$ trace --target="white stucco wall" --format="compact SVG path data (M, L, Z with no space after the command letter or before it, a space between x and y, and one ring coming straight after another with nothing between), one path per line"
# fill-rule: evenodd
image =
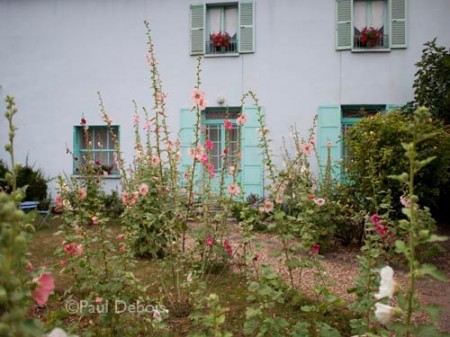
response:
M122 147L130 159L133 143L132 120L134 98L140 106L151 107L150 82L145 56L146 40L143 19L149 19L164 86L169 95L167 106L171 128L175 133L178 129L179 109L190 106L190 94L195 82L196 57L189 56L189 0L0 0L0 111L4 111L6 94L15 96L19 112L14 122L19 128L16 140L17 159L23 162L27 155L30 163L42 168L48 176L54 177L63 171L71 174L72 160L65 152L66 145L72 149L73 126L78 125L83 112L90 124L101 124L96 91L101 91L106 107L116 124L120 125ZM203 62L203 89L211 106L218 96L224 96L228 105L239 106L242 93L250 89L257 93L265 110L276 150L281 145L281 137L287 135L291 124L296 123L301 130L308 129L319 104L401 104L413 99L412 85L416 63L420 58L423 43L437 36L439 45L450 46L450 0L410 0L408 8L408 48L384 53L355 53L335 50L335 1L256 0L256 52L235 57L205 58ZM7 140L6 122L2 119L0 123L0 143L5 144ZM2 145L0 158L7 158Z

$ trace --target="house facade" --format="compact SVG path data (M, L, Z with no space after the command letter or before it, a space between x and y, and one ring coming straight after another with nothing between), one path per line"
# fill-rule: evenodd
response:
M42 168L50 178L63 172L76 175L77 164L66 152L66 147L81 157L85 151L80 120L83 114L91 127L95 156L111 174L106 180L106 189L120 189L113 162L114 141L105 130L99 112L97 91L101 92L105 106L113 121L126 160L130 162L133 155L133 100L140 106L150 109L152 105L150 73L145 58L147 47L143 20L149 21L164 90L167 94L167 112L170 129L174 134L179 132L183 147L183 158L187 158L193 121L191 93L195 85L197 56L202 56L201 88L205 93L208 105L202 115L202 123L217 152L211 156L215 170L221 169L220 154L225 145L223 118L229 118L233 123L240 112L241 96L250 89L258 95L270 133L274 154L278 153L284 137L288 137L292 124L305 136L312 124L314 116L318 114L318 148L322 157L330 141L333 159L345 159L346 154L339 140L345 130L360 118L373 112L387 110L413 100L413 82L416 62L420 59L424 43L436 37L439 45L450 46L450 0L332 0L310 1L288 0L195 1L179 0L0 0L0 97L3 102L6 95L15 96L19 112L15 121L17 126L16 155L18 160ZM249 99L244 105L244 112L250 118L243 131L243 149L241 182L247 193L263 194L264 184L263 164L258 149L256 110ZM0 143L5 144L7 140L7 124L0 121ZM8 159L1 146L0 159ZM233 130L230 146L237 141Z

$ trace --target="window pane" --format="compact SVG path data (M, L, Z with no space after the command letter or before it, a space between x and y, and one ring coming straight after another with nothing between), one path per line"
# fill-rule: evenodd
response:
M93 149L108 149L109 144L108 143L108 132L107 128L94 128L92 134L93 132L93 138L92 136L93 142Z
M228 117L228 119L234 119L238 118L239 112L240 111L233 110L233 111L217 110L208 110L205 116L206 120L221 120L226 119L227 115Z
M213 143L213 148L210 152L210 164L211 162L214 166L215 170L216 171L220 170L221 164L220 166L221 159L220 157L222 153L222 133L221 126L219 125L207 125L207 136L209 140Z
M225 10L225 32L229 33L229 34L231 38L235 38L236 37L237 29L237 25L238 11L237 7L226 7Z
M208 8L208 14L210 25L210 33L218 33L222 31L221 19L222 15L222 8L212 7L213 8Z

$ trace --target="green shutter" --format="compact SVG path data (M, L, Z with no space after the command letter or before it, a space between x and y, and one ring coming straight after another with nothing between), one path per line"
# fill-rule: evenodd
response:
M353 28L352 19L353 4L353 0L336 0L336 49L339 50L347 49L351 49L352 45L352 32Z
M406 15L407 7L406 0L391 0L391 35L390 33L391 39L391 48L406 48Z
M195 111L191 111L188 109L181 109L180 116L180 128L179 137L181 144L181 150L182 156L180 164L181 165L180 169L182 185L185 181L182 175L187 172L190 167L192 166L193 162L192 158L189 156L188 151L192 146L195 139L195 133L196 113ZM196 169L199 167L198 165Z
M318 113L318 134L317 149L321 168L325 168L327 161L328 150L327 147L327 143L331 142L330 154L331 156L333 172L335 178L339 178L340 174L340 166L339 162L341 158L341 144L340 140L341 136L341 109L340 105L325 105L319 106Z
M242 0L239 4L239 53L250 53L254 52L255 48L255 3L250 0Z
M259 127L258 118L258 109L255 107L243 107L243 113L247 115L248 119L243 128L242 133L242 150L243 154L242 163L242 184L245 194L248 195L251 193L256 194L262 197L264 194L264 173L263 158L261 150L259 147L259 135L258 131Z
M191 5L190 8L190 55L199 55L204 54L205 50L205 4L200 4L198 5Z

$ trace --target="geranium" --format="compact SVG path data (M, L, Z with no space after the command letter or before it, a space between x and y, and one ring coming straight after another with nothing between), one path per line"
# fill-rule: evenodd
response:
M373 27L366 27L361 30L361 33L359 37L359 42L360 46L365 47L373 47L381 44L380 42L382 38L382 34L381 34L380 30Z
M230 194L234 196L238 196L240 192L240 187L238 185L231 183L228 187L227 189Z
M149 188L147 184L143 183L139 185L139 191L142 196L144 196L149 193Z
M47 301L51 293L53 293L53 292L55 288L54 279L52 275L47 273L43 273L38 277L33 279L33 283L34 282L38 284L32 293L33 298L39 306L43 306Z
M236 121L238 125L242 126L247 122L248 118L245 114L241 114L237 119Z
M226 32L223 33L221 32L217 33L214 33L210 34L210 41L213 46L218 47L226 47L226 48L230 46L230 35Z

